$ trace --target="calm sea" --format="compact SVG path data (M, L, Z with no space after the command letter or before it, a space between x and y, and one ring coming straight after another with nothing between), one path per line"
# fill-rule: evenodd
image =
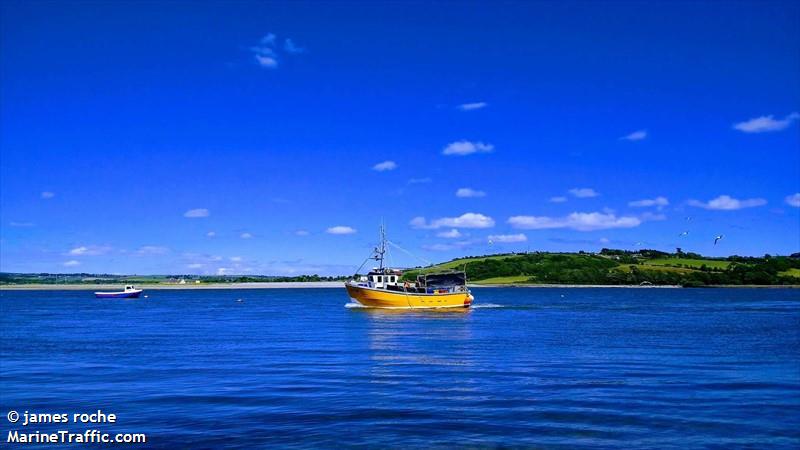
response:
M137 300L97 300L88 292L0 292L0 429L3 448L20 448L5 442L10 429L28 432L61 430L146 433L149 448L283 448L578 447L626 448L707 447L797 448L800 444L800 290L758 289L505 289L475 289L476 303L474 309L445 312L396 312L351 308L343 289L315 289L147 291L148 297ZM117 414L117 424L21 425L7 422L7 411L67 414L98 411Z

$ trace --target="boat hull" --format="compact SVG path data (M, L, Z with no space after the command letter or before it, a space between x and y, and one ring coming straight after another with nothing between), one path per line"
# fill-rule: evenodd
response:
M467 308L471 305L473 297L468 291L464 292L433 294L407 293L390 291L346 284L347 293L353 300L366 307L398 309L421 309L444 308Z
M142 289L137 291L127 292L95 292L96 298L138 298L142 292Z

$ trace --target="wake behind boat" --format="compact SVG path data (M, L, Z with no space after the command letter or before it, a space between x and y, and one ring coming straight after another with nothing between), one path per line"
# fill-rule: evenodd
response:
M387 250L386 245L385 230L381 226L381 241L370 258L379 262L379 267L374 268L365 275L356 274L344 284L351 299L366 307L399 309L436 308L469 308L474 298L467 287L466 273L462 271L450 271L418 275L415 281L404 279L402 270L384 267L384 256Z
M94 292L96 298L138 298L143 291L142 289L137 289L132 285L126 285L123 291L111 292Z

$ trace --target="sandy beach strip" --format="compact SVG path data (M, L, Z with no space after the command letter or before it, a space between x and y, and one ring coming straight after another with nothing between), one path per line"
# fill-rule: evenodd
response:
M138 289L149 290L186 290L209 289L279 289L302 288L344 288L344 282L338 281L331 282L326 281L318 282L260 282L238 283L214 283L186 284L145 284L135 285ZM72 290L95 291L121 291L125 286L116 284L11 284L0 286L0 290Z
M146 284L136 285L136 287L145 290L190 290L259 289L267 289L344 288L344 282L338 281L323 281L319 282L265 282L231 283L177 284ZM580 285L558 284L469 284L468 288L547 288L570 289L599 288L634 289L670 289L683 288L679 285ZM53 291L65 290L84 291L121 291L125 286L114 284L11 284L7 285L0 285L0 290L30 290ZM704 286L701 288L727 288L798 289L800 285L716 285L712 286Z

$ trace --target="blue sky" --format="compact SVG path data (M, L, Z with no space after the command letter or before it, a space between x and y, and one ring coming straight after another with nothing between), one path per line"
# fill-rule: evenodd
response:
M368 253L383 219L391 240L427 261L441 261L464 255L526 250L594 251L604 247L695 251L710 255L800 252L800 5L796 2L587 2L453 3L41 2L2 1L0 119L0 270L22 272L338 274L352 272ZM412 266L420 261L395 251L394 263Z

